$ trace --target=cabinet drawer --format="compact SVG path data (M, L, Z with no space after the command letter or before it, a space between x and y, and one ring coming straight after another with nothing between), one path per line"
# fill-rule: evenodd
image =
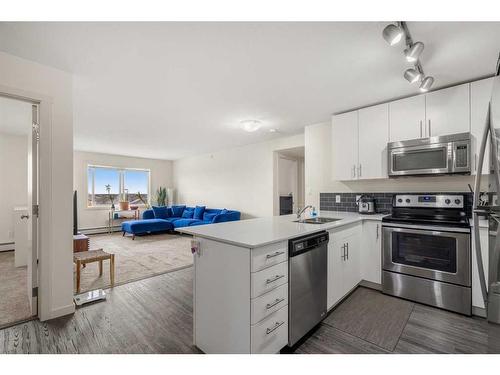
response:
M254 272L264 269L282 262L288 260L288 245L286 241L285 242L281 242L254 249L252 250L251 267L251 271Z
M275 288L288 282L288 262L283 262L271 267L270 267L258 272L251 274L251 298L257 297Z
M287 283L259 297L252 299L251 304L251 324L255 324L257 323L279 309L288 304L288 283Z
M261 322L251 327L251 353L273 354L279 352L288 342L288 306L285 306L280 309Z

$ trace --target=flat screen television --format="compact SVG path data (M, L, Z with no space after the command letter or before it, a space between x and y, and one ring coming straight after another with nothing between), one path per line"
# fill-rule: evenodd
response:
M77 202L77 192L75 189L73 196L73 235L77 235L78 233L78 221Z

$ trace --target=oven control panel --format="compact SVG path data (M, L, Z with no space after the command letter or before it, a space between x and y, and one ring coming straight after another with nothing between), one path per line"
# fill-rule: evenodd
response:
M448 195L444 194L440 195L401 194L402 195L395 195L393 203L393 207L418 207L441 208L464 208L464 195Z

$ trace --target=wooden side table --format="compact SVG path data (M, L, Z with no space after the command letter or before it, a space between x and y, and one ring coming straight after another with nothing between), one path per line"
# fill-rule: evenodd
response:
M89 249L89 237L83 234L73 235L73 252L76 253L86 251L90 250Z

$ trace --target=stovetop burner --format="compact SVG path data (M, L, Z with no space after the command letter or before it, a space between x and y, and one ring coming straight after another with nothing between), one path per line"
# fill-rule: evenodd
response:
M465 197L462 195L429 195L411 194L399 195L393 196L393 210L391 215L385 216L381 221L386 222L408 224L433 225L462 227L469 227L470 225L464 206Z

